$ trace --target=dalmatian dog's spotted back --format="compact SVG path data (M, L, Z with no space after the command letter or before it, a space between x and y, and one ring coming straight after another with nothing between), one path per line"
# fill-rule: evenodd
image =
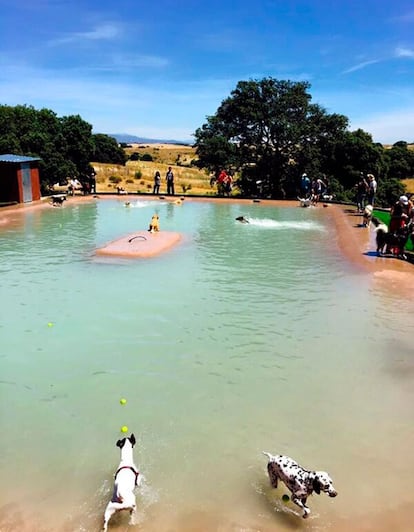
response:
M303 517L306 518L310 515L310 508L306 505L308 496L314 492L319 495L321 492L325 492L331 497L337 497L337 492L333 486L333 482L328 473L321 471L310 471L303 468L295 461L288 456L280 455L274 456L266 451L262 453L268 457L267 469L271 486L276 489L280 479L291 492L291 500L304 511Z

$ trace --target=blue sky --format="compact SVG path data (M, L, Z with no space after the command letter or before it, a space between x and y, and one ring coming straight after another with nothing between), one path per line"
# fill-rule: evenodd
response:
M238 81L272 76L278 79L305 80L310 81L313 102L321 104L330 112L342 113L349 117L351 130L361 127L373 135L374 141L392 143L399 140L414 141L414 5L413 1L357 0L253 0L203 0L110 1L103 0L0 0L0 103L10 105L25 104L52 109L60 116L78 114L92 125L95 133L128 133L145 137L191 140L193 134L231 93Z

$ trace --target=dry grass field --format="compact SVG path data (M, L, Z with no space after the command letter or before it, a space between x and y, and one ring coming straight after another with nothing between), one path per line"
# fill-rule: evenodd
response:
M406 192L414 194L414 178L410 178L412 179L406 179L402 181L406 188Z
M175 194L216 195L216 187L210 187L210 176L205 172L195 167L190 166L191 161L196 158L195 149L190 146L167 144L134 144L124 150L129 156L134 153L138 153L140 157L146 154L151 155L154 161L128 161L125 166L92 162L96 175L96 186L97 192L117 192L117 187L121 187L126 191L132 193L147 193L152 191L154 180L154 175L157 170L161 173L161 181L160 194L166 193L166 183L165 176L169 166L171 166L175 177Z

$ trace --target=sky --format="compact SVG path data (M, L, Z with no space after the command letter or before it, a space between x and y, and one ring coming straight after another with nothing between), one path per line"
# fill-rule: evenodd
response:
M283 80L308 81L313 102L321 105L330 113L344 114L349 118L351 131L360 128L372 134L374 142L392 143L402 140L414 143L414 2L402 0L199 0L111 0L0 0L0 105L25 105L53 110L58 116L79 115L93 126L93 133L127 133L142 137L194 141L193 134L232 92L240 81L270 77Z

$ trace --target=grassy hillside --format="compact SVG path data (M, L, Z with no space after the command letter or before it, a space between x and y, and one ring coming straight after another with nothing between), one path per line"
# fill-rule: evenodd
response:
M414 178L410 178L412 179L406 179L402 181L406 188L406 192L414 194Z
M158 170L162 178L160 191L161 195L166 192L166 182L165 177L168 166L172 166L175 178L175 194L192 194L215 195L216 187L210 188L210 176L205 172L190 166L191 161L196 158L195 149L190 146L180 145L160 144L134 145L125 149L127 156L137 152L140 157L145 154L151 155L154 161L128 161L125 166L91 162L95 169L97 184L97 192L116 192L117 185L129 192L147 193L152 191L154 174Z

